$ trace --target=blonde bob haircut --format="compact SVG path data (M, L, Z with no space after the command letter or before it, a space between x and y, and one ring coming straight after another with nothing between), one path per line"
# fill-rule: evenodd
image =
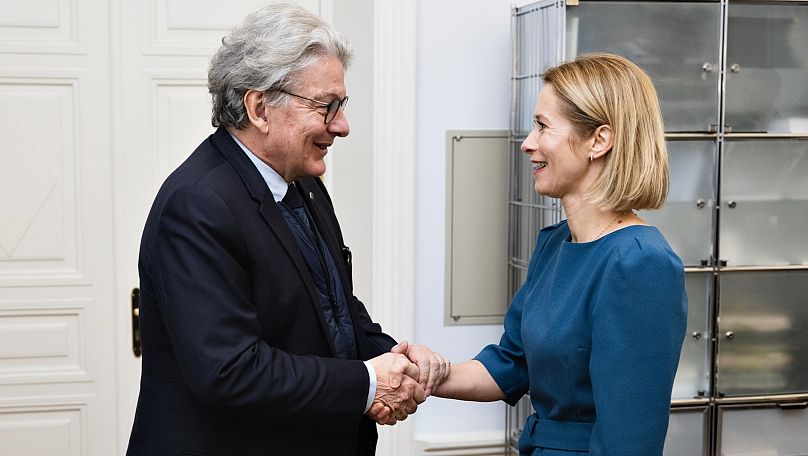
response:
M611 127L613 142L611 151L606 154L604 168L584 196L603 210L624 211L635 209L656 209L663 206L667 197L669 184L668 167L668 155L664 135L664 128L657 93L649 76L631 61L620 56L604 53L582 54L573 60L550 69L543 74L543 81L552 85L561 102L562 113L573 123L575 136L580 140L590 137L599 126L607 125Z

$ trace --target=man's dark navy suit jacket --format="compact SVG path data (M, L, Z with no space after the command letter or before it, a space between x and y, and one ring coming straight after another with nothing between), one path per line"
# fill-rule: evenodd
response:
M140 248L140 324L143 350L140 395L127 455L131 456L192 455L372 455L375 451L376 425L363 415L369 384L367 369L360 360L338 360L321 311L317 291L295 240L260 173L226 130L220 128L197 148L190 157L169 176L158 193L146 223ZM371 320L363 304L353 296L350 267L342 258L343 239L330 199L319 178L303 178L297 181L311 214L335 259L353 320L359 357L364 361L389 351L396 342Z

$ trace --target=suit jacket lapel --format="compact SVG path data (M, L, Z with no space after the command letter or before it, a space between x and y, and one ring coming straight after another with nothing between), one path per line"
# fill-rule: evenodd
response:
M304 257L300 251L296 240L264 180L259 171L225 129L221 127L211 136L214 145L240 176L252 199L259 203L258 212L278 239L284 249L302 278L310 298L310 303L316 307L316 312L332 353L337 353L321 308L318 294Z

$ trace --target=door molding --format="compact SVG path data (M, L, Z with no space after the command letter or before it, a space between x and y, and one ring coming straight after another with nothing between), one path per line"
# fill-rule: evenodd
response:
M414 217L416 124L415 117L416 82L416 2L385 1L373 3L374 15L373 86L374 90L373 151L373 257L372 298L374 319L381 323L385 331L399 339L412 340L414 315ZM412 420L408 420L391 427L381 427L378 454L393 456L413 454L413 431Z

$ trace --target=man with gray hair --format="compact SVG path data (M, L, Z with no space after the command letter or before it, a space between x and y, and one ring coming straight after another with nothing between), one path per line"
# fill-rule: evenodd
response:
M148 217L140 246L140 321L143 367L139 399L127 455L134 456L181 455L374 455L377 423L392 424L407 417L449 373L448 361L424 346L399 343L383 332L352 292L350 256L325 187L317 177L325 173L324 157L335 139L349 134L344 73L352 54L344 37L318 18L295 5L273 4L252 14L225 39L210 64L208 82L213 101L213 125L218 127L162 185Z

